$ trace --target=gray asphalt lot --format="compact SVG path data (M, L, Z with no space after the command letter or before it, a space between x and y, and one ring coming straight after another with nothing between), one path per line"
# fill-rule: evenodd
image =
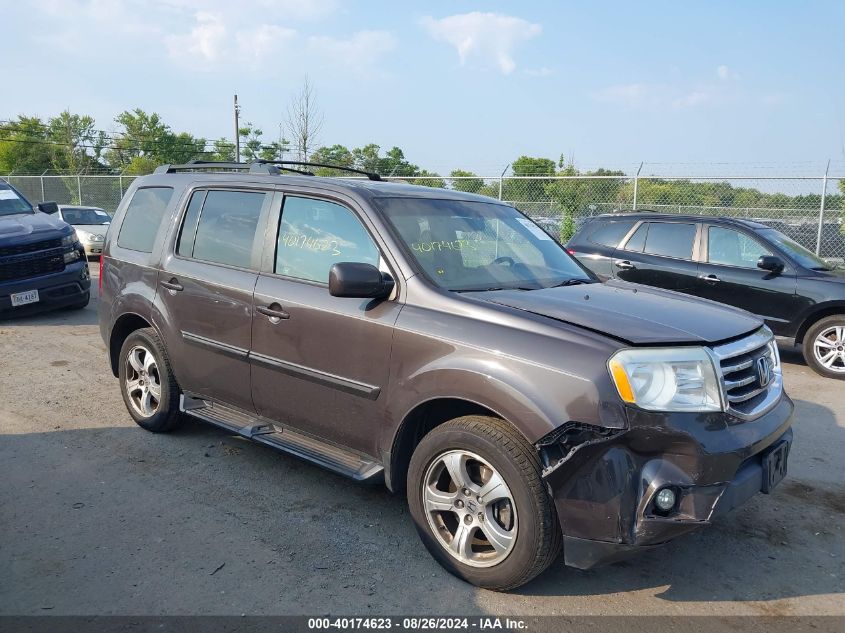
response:
M363 487L288 456L196 422L171 435L153 435L138 428L126 412L99 337L95 298L84 311L49 313L0 324L0 614L158 615L163 614L418 614L815 615L845 613L845 383L821 379L811 372L793 350L783 350L787 389L796 402L795 440L788 477L771 496L759 495L737 511L704 530L633 560L582 573L559 564L519 591L503 595L474 588L444 573L419 543L403 499L379 487Z

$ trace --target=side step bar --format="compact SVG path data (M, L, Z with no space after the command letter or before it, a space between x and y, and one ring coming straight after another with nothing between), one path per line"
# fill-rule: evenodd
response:
M284 427L268 422L234 409L222 405L183 394L180 398L180 409L183 413L212 424L256 442L264 444L298 457L359 482L376 483L383 481L383 465L358 454Z

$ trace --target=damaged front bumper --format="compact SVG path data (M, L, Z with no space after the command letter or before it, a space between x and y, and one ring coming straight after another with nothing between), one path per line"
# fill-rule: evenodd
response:
M564 538L564 558L567 565L582 569L621 560L709 524L714 518L731 510L761 491L768 492L785 473L786 459L792 439L791 420L794 405L785 393L778 404L756 420L741 420L727 413L656 413L627 407L628 429L612 430L569 422L538 443L544 466L543 476L553 496ZM658 491L669 486L676 495L676 503L669 511L660 511L654 501Z

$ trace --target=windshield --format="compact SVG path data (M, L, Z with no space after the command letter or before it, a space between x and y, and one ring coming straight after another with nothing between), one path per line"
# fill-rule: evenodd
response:
M805 268L817 270L832 270L837 266L824 260L782 233L774 229L765 229L758 232L786 252L792 259Z
M14 190L7 185L0 184L0 216L24 213L33 213L31 205Z
M413 198L379 198L377 203L401 237L407 249L430 280L441 288L454 291L516 289L530 290L572 283L594 281L555 240L514 208L500 204L454 200L440 200Z
M64 207L62 210L62 216L64 221L72 225L102 225L109 224L111 218L106 212L101 209L93 208L82 208Z

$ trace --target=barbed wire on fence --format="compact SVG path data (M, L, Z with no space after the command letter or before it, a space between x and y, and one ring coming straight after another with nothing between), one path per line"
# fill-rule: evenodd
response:
M845 227L842 222L845 209L845 176L767 176L731 175L723 172L719 175L634 176L606 175L556 176L552 175L443 177L433 174L420 177L388 177L384 179L479 194L513 205L531 217L563 244L589 218L598 214L650 210L667 213L727 216L757 221L780 230L805 247L825 258L845 259ZM0 175L33 201L55 200L59 203L95 206L112 213L136 176L91 174Z

